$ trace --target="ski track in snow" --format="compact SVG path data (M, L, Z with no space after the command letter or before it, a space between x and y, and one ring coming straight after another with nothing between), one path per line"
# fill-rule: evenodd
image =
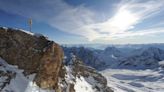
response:
M105 70L100 72L100 73L107 78L108 84L108 86L112 88L114 91L115 92L164 92L164 71L161 70L163 69L153 70L148 69L146 70L138 70L122 69L109 69Z

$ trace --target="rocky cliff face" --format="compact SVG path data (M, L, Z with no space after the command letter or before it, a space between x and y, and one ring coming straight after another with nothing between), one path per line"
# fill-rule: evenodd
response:
M74 55L71 58L71 59L70 63L66 66L65 65L66 70L66 74L64 78L60 77L62 78L59 79L63 81L60 81L60 85L68 85L63 87L61 86L60 90L62 90L62 92L67 92L67 90L69 90L68 92L113 92L107 85L107 80L93 68L85 65L79 58Z
M108 87L107 86L107 82L105 78L100 74L96 72L93 68L85 66L81 61L81 60L74 58L71 59L72 63L67 65L63 65L63 60L64 54L62 49L59 45L52 41L50 41L45 37L41 35L37 35L30 33L30 34L26 32L14 29L6 28L0 28L0 80L2 80L0 84L0 91L3 92L31 92L39 90L49 90L48 92L82 92L80 91L89 92L112 92L112 90ZM40 91L42 92L46 92L48 91Z
M58 75L60 71L61 65L62 67L63 52L59 45L51 41L47 40L44 36L40 36L30 35L22 31L11 29L7 28L9 29L0 28L0 57L1 57L9 64L13 65L17 65L18 67L19 68L24 70L24 74L27 75L34 73L36 73L36 75L35 80L38 85L43 88L55 88L58 82Z

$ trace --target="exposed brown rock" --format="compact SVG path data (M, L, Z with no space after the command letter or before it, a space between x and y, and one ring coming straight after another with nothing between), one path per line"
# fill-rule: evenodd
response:
M70 92L75 92L74 85L75 84L70 84L69 91Z
M50 46L45 52L42 58L41 57L41 62L43 62L41 66L41 68L36 78L36 80L37 84L38 84L43 88L53 88L51 87L55 88L57 85L58 81L57 81L59 77L60 70L63 70L61 69L62 67L63 52L62 50L57 44L53 43L52 42L52 46L51 44Z
M82 76L86 78L90 77L88 76L92 77L93 77L93 79L98 83L96 84L101 84L94 87L96 88L98 92L113 92L107 85L107 80L93 68L85 65L84 64L80 59L76 58L75 62L74 60L73 63L73 67L74 75L78 77Z
M58 78L60 70L62 66L63 54L63 52L59 45L53 42L48 40L43 36L39 36L39 37L31 35L21 31L13 29L8 29L0 28L0 57L1 57L8 63L13 65L17 65L19 69L24 69L24 74L28 75L29 74L36 73L36 75L35 80L38 85L43 88L55 88L58 82Z

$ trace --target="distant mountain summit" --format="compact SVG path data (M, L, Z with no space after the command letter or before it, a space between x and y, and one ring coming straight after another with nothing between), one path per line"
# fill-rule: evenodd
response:
M103 53L107 55L111 54L110 55L112 54L118 57L121 56L121 51L119 50L115 47L109 47L105 48L105 49Z
M112 64L117 64L119 59L123 57L124 55L121 51L114 47L107 47L107 48L103 50L99 50L93 49L82 47L63 47L66 57L67 57L66 62L69 62L70 61L69 56L70 58L70 53L72 53L74 54L78 57L87 65L95 68L99 70L100 70L109 66L114 65Z
M119 65L125 67L131 67L144 69L149 68L154 68L159 66L158 62L164 60L164 50L154 47L150 47L148 48L143 51L142 52L141 54L137 55L131 56L122 61L121 62Z
M63 47L64 53L65 51L66 59L66 63L69 63L70 61L70 57L71 53L75 55L81 59L85 64L95 68L97 69L101 67L102 66L103 68L104 62L101 61L98 57L98 56L101 51L98 50L98 51L93 50L88 48L82 47Z
M163 60L164 58L164 50L154 47L150 47L144 51L143 52L141 55L144 56L148 56L156 58L158 60Z

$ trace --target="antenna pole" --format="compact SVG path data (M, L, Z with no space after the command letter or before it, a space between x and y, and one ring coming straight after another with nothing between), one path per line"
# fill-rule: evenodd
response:
M32 19L30 17L29 22L30 33L31 31L32 33Z

